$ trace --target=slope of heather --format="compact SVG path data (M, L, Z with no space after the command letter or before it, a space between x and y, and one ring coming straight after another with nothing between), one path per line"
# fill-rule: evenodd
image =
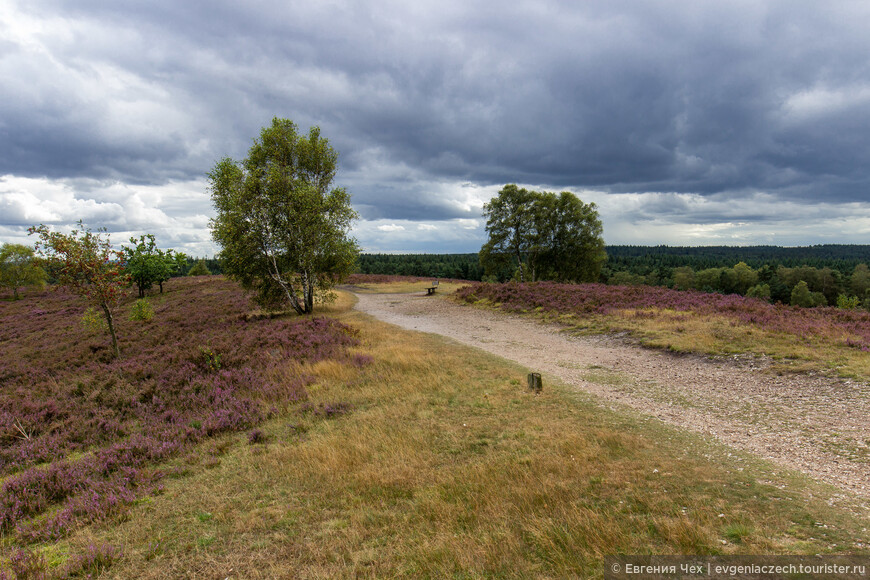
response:
M122 358L113 361L106 333L88 329L81 321L86 305L73 295L50 291L21 300L0 302L0 477L4 477L0 499L0 533L18 544L60 539L79 526L123 512L135 498L160 490L164 473L154 466L219 433L244 430L308 397L305 389L313 379L299 365L330 359L353 365L365 365L366 359L349 355L347 348L358 343L354 329L328 318L257 320L248 316L249 302L236 285L216 277L171 280L165 293L150 297L155 312L152 321L130 321L131 302L123 306L118 327Z

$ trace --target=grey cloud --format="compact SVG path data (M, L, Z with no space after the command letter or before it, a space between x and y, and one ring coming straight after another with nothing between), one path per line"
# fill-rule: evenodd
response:
M27 17L47 22L46 32L35 36L43 52L12 37L1 42L0 72L11 81L0 88L0 174L121 181L132 186L200 180L220 156L243 157L253 137L274 116L290 117L303 128L317 123L341 153L340 185L347 185L364 219L445 220L474 217L475 211L437 188L439 183L469 181L484 186L508 183L545 183L555 188L590 188L613 193L667 192L700 195L714 202L701 209L678 197L660 197L635 215L640 221L666 216L711 220L729 216L762 222L767 214L735 207L760 191L788 200L866 201L870 177L870 37L866 29L870 8L857 3L767 0L711 4L691 0L559 2L282 2L243 5L229 2L41 2L16 7ZM187 216L203 200L189 195L170 198L164 212Z

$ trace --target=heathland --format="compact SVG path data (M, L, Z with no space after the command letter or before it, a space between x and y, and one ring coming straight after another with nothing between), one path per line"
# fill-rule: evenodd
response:
M343 290L337 302L312 316L275 315L254 310L236 285L214 276L172 280L164 293L148 296L154 317L136 320L133 299L121 306L118 328L121 358L113 359L98 320L81 323L86 303L62 292L28 290L21 301L0 301L0 380L2 575L23 577L100 575L111 577L461 577L600 576L608 555L627 554L868 554L867 516L829 503L832 488L712 441L629 412L611 410L563 385L551 384L539 396L525 390L525 367L427 334L404 331L353 310L354 296ZM797 371L812 370L843 374L866 383L867 321L830 309L778 308L750 298L717 303L672 290L671 303L648 287L623 290L597 284L586 288L539 285L479 285L457 292L457 298L483 307L511 308L590 332L631 332L652 346L686 350L754 352L759 344ZM369 287L369 291L420 291L425 284L408 280ZM461 284L442 283L439 300Z

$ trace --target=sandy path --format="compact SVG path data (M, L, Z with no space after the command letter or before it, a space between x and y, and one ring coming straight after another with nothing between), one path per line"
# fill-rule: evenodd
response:
M459 305L448 300L412 294L358 294L357 309L382 320L407 329L439 334L516 362L588 392L608 402L623 404L669 423L714 436L725 443L801 471L862 498L862 511L870 513L867 501L870 497L870 386L858 382L803 375L780 376L766 370L770 365L764 359L741 357L711 359L640 348L612 336L572 337L553 326L516 316ZM832 502L847 497L833 496Z

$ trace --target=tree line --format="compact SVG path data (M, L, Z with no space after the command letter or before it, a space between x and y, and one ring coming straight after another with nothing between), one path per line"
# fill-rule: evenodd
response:
M846 308L864 307L870 310L870 269L865 263L857 264L849 276L829 267L817 268L810 266L788 267L780 265L774 268L767 264L756 270L742 261L729 268L708 268L696 271L690 267L684 266L673 269L669 285L679 289L691 289L728 294L737 294L761 298L769 301L806 307L831 305ZM646 283L646 279L638 281L624 280L625 283ZM629 278L636 275L627 274Z
M860 263L870 263L870 245L850 245L828 244L802 247L756 246L648 246L624 245L606 246L608 258L603 274L607 277L616 272L625 271L642 275L658 272L667 272L674 268L688 266L695 270L717 267L731 267L741 261L756 269L766 265L775 268L779 266L791 267L810 266L817 268L829 267L847 275Z
M480 264L478 253L453 254L367 254L363 253L357 258L356 273L427 277L438 278L450 278L463 280L480 281L484 275L484 271Z

